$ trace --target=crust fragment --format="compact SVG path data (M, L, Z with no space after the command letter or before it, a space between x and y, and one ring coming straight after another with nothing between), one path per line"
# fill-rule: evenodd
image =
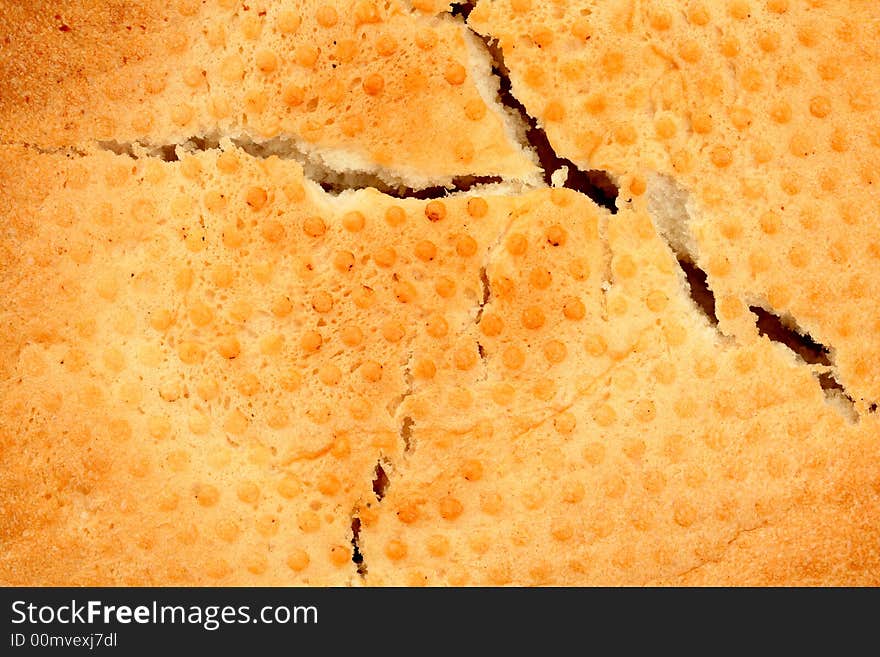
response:
M443 388L417 389L405 403L415 447L397 468L377 509L362 517L360 545L369 566L366 582L377 585L637 585L664 583L811 584L876 583L880 574L871 535L858 532L877 512L876 420L853 426L826 401L810 370L764 337L736 345L722 339L690 303L675 258L655 232L643 208L626 208L606 221L612 284L591 276L577 283L585 311L566 318L572 256L583 253L591 266L601 270L601 253L590 254L575 237L584 227L584 200L555 211L553 218L572 237L563 248L541 249L546 239L538 197L531 199L535 209L515 222L508 235L524 230L526 249L515 249L519 277L507 283L506 297L484 308L486 326L498 310L506 323L496 339L479 336L487 354L486 373L464 393L452 386L444 403ZM833 520L845 499L860 510L843 514L849 561L816 558L813 549L834 544L839 559L843 540ZM545 308L548 319L543 326L521 325L519 308ZM529 285L530 273L537 264L554 286ZM496 357L516 343L524 359ZM452 419L447 411L457 399L467 402ZM504 270L505 256L495 256L493 270ZM766 558L783 544L785 557Z
M542 123L555 149L585 168L601 168L620 177L622 199L641 195L655 173L670 177L688 196L689 215L681 218L696 250L691 255L709 275L709 283L721 302L720 327L729 334L744 337L757 331L748 307L758 305L792 319L804 332L833 349L838 378L863 414L880 398L880 226L878 219L880 156L880 20L873 5L855 1L821 3L667 0L640 3L590 1L565 5L515 0L481 0L467 21L478 31L499 41L513 81L513 92Z
M537 183L541 178L533 158L512 135L509 120L494 98L484 98L475 79L484 67L479 54L467 45L465 25L447 16L411 11L402 2L378 3L363 0L327 3L309 0L295 4L257 2L167 3L139 0L107 3L31 3L13 6L0 17L0 30L7 38L0 66L0 142L33 143L44 147L81 146L100 139L157 146L182 143L193 137L247 137L257 141L284 138L300 151L345 172L378 174L389 183L418 188L451 184L454 178L467 175L500 177L512 182Z
M877 398L880 345L877 197L877 21L861 3L724 2L480 2L469 21L503 47L516 92L562 154L585 168L607 168L623 185L615 216L569 189L525 190L536 170L496 100L486 60L444 2L175 3L68 1L11 6L0 15L0 141L0 182L0 583L15 585L670 585L880 585L880 416L866 410ZM767 306L833 347L834 372L856 399L855 419L823 395L814 369L757 332L748 305ZM289 155L295 151L355 182L363 172L414 188L442 184L462 175L501 177L507 182L428 201L392 198L372 188L327 195ZM670 246L697 259L716 294L717 330L696 310ZM201 136L205 148L172 147ZM364 568L352 562L355 537ZM150 155L174 149L174 162Z
M229 145L169 163L99 152L73 159L20 147L2 147L4 252L10 254L0 277L3 299L2 458L3 552L0 558L0 580L10 584L211 583L344 584L356 575L350 547L352 509L369 494L374 463L397 456L403 447L392 409L408 388L405 370L416 339L427 331L435 342L465 320L480 295L480 263L505 218L502 212L469 213L466 197L432 202L393 199L370 190L332 198L306 180L295 162L254 158Z

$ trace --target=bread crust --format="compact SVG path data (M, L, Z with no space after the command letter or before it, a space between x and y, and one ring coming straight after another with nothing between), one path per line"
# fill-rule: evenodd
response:
M551 3L481 0L469 17L469 25L500 44L516 96L544 126L555 150L585 169L603 169L619 177L624 197L650 194L661 179L672 180L687 200L678 211L678 229L688 232L691 258L708 273L710 286L721 301L720 328L728 335L742 337L755 333L755 319L747 307L760 305L833 350L835 373L863 411L880 399L880 343L879 306L880 224L875 210L880 200L880 19L875 6L861 2L705 1L666 0L647 3L584 1L558 9ZM661 182L658 197L668 197L671 190Z
M468 23L499 42L517 95L545 129L558 153L585 168L604 167L621 185L615 214L572 189L543 187L497 99L485 54L443 2L337 2L176 4L170 8L139 2L14 4L0 16L10 55L0 59L0 477L0 583L7 585L566 585L880 585L880 468L878 258L875 117L877 19L864 4L752 2L571 3L570 7L519 0L479 1ZM500 177L502 182L431 198L397 198L369 187L330 194L312 179L316 159L420 187L470 175ZM758 330L749 306L765 306L828 347L831 365L808 363ZM679 260L690 257L705 270L716 301L717 326L694 304ZM283 109L282 79L308 89L302 102ZM257 79L270 96L262 112L247 97ZM351 35L365 35L350 60L340 44ZM336 102L333 81L359 79ZM829 394L819 379L835 375L844 391ZM230 103L230 117L213 115L214 97ZM804 156L791 150L805 133L814 148ZM345 116L364 119L362 130L345 134ZM305 48L321 48L312 68ZM752 119L738 128L742 106Z
M344 171L377 175L387 183L419 188L449 184L463 176L497 177L522 184L539 180L535 158L516 141L511 118L483 87L490 87L485 53L469 44L465 24L442 13L412 11L403 3L301 1L292 5L271 2L165 3L142 0L97 3L68 0L63 3L40 2L14 5L0 17L0 28L7 39L0 68L0 142L29 143L48 148L88 145L95 140L120 144L138 143L158 147L198 138L230 137L257 143L275 140L292 156L313 160Z

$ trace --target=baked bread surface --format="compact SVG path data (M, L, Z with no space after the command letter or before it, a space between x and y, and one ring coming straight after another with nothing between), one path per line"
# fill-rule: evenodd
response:
M177 3L169 9L144 2L15 4L1 15L0 85L0 583L11 585L877 585L880 581L880 338L877 167L880 160L876 9L860 2L501 2L479 2L465 23L441 3ZM609 170L621 188L614 214L572 189L543 187L521 125L497 99L487 50L466 26L498 40L517 97L540 122L558 153L585 169ZM810 364L759 330L752 309L761 306L829 348L827 362ZM717 326L693 301L679 259L704 267L716 300ZM362 176L380 186L421 188L489 177L471 191L400 198L367 187ZM328 193L315 180L330 169L350 192Z

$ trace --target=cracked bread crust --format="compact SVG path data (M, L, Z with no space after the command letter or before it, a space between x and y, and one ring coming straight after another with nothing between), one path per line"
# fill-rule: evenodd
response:
M669 172L673 190L654 183L643 155L655 147L637 140L612 169L623 187L613 215L574 190L487 185L437 198L394 198L371 189L326 194L297 162L259 148L239 149L227 135L151 150L120 138L123 154L110 153L94 123L85 120L57 141L0 146L0 416L0 583L15 585L880 585L880 419L863 392L873 379L847 377L847 353L870 359L877 331L852 329L865 348L827 338L844 384L858 398L854 413L824 395L815 368L757 331L739 306L760 302L752 283L714 269L713 216L699 190L713 181L726 192L741 184L735 163L692 185L694 170ZM83 74L39 101L45 109L0 107L3 140L19 141L42 120L49 132L65 127L45 110L64 96L80 109L77 93L109 72L104 63L73 55L69 70ZM145 61L157 55L151 18L165 16L125 2L87 11L78 3L62 6L89 18L85 43L143 9L144 34L107 43L107 52ZM694 251L717 293L719 331L695 307L672 248ZM60 53L48 38L58 26L39 8L5 13L22 51ZM732 262L755 247L782 254L779 238L800 240L809 226L772 233L750 226L747 206L737 239L724 238ZM541 15L541 2L482 2L471 18L500 31ZM446 2L409 2L395 20L451 26ZM349 18L344 2L269 6L267 15L297 5L330 31ZM209 24L225 6L180 3L171 30ZM878 281L873 261L849 258L817 270ZM745 7L791 16L801 8L776 1L727 4L731 17ZM542 119L554 142L571 128L572 114L555 109ZM14 67L2 84L24 94L38 74ZM514 92L535 99L517 83L523 39L513 41ZM534 35L541 57L553 58L557 36ZM591 19L601 26L605 12L641 4L604 2ZM787 285L799 294L812 289L812 279L788 276ZM350 142L370 150L383 137L361 134ZM836 240L830 222L821 221L812 232ZM410 107L400 120L422 124L425 117ZM173 109L160 89L154 108ZM119 98L127 121L135 100ZM248 48L270 42L264 29ZM642 25L637 11L620 26ZM400 162L417 162L404 147ZM646 66L635 84L654 75Z
M621 178L623 198L641 195L655 173L670 177L688 196L689 213L679 219L695 249L691 256L709 275L709 282L720 302L721 330L739 337L755 334L755 319L747 306L761 306L781 316L833 350L837 376L863 413L880 399L880 227L877 212L880 196L880 18L873 4L861 2L791 2L787 0L661 0L641 3L592 1L562 4L509 0L480 0L467 21L477 31L500 42L516 95L543 125L555 149L584 168L602 168Z
M0 561L0 580L11 584L204 583L346 584L355 576L350 544L352 510L369 495L373 468L379 459L395 459L402 444L393 410L407 392L405 365L425 337L440 351L432 365L440 376L462 364L444 356L481 296L480 269L490 244L507 220L505 198L490 209L475 196L435 201L390 198L370 189L333 198L305 178L296 162L254 158L231 145L170 162L101 152L72 158L23 147L0 147L4 217L3 311L2 458L0 489L4 551Z
M526 248L515 248L518 277L505 283L506 297L547 311L546 325L521 325L519 312L500 312L505 321L501 334L521 347L525 363L493 361L493 340L479 336L487 352L486 372L452 422L444 414L460 393L453 387L444 402L442 386L415 392L403 405L412 422L412 450L403 454L381 503L362 515L361 546L368 562L367 583L385 585L475 585L814 584L877 584L878 553L870 544L877 537L877 421L873 418L854 426L827 402L808 368L767 338L734 345L713 330L691 305L672 253L653 231L643 209L635 207L607 219L607 247L611 254L612 285L603 287L600 276L576 283L586 301L586 314L565 317L565 289L536 286L529 275L539 263L553 281L571 281L570 260L586 250L577 242L542 251L546 238L537 212L521 216ZM553 217L570 235L582 228L582 198L557 210ZM517 377L523 367L543 372L533 386ZM623 333L634 338L617 350L605 344ZM834 546L834 558L813 549ZM483 319L499 310L488 304ZM564 323L577 329L566 335Z
M485 91L486 55L468 43L466 26L448 16L410 10L401 2L223 2L205 4L188 0L169 4L141 0L104 3L79 2L15 4L0 16L0 31L5 35L4 56L0 61L0 142L29 143L43 147L82 146L95 140L163 145L201 136L244 137L259 141L282 137L296 150L342 171L376 173L389 183L418 188L450 184L457 176L497 176L513 182L535 182L540 175L533 158L516 140L512 119Z
M362 522L358 540L367 564L366 584L638 584L671 582L877 583L875 533L865 532L877 514L876 419L850 424L826 402L808 369L766 338L731 347L693 309L673 257L642 208L626 208L613 218L570 190L544 190L521 196L463 195L440 201L398 200L368 191L330 198L307 182L295 162L255 159L234 148L190 155L175 164L103 153L74 158L4 147L7 243L19 253L3 270L4 344L2 485L4 549L0 577L10 584L345 584L359 581L349 546L353 514ZM742 560L771 545L784 545L787 557L741 576ZM380 460L389 469L387 496L371 502L373 469ZM840 548L845 535L848 562L817 560L811 549L823 544Z

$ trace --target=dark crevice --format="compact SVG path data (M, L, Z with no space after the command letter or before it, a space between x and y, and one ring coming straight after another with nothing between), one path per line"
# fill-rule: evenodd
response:
M843 385L829 372L826 372L818 374L814 374L826 396L830 399L837 399L846 404L847 411L852 421L857 422L859 418L855 399L849 395ZM876 409L876 405L872 405L867 409L869 413L873 412L872 408Z
M440 186L434 186L421 189L416 189L404 186L393 186L386 183L380 178L376 177L367 186L372 187L386 195L399 199L410 198L424 200L443 198L452 193L467 192L476 186L497 184L502 182L502 178L495 176L466 176L454 178L450 187ZM330 172L319 184L326 193L337 195L348 190L361 188L361 186L353 186L338 180L333 180L334 173ZM362 176L367 174L357 174Z
M413 418L409 416L405 416L402 420L400 431L400 435L404 443L404 452L410 452L414 448L412 433L412 428L414 424Z
M178 157L176 152L176 148L169 146L160 147L160 158L164 161L169 162L173 162L178 161Z
M305 153L290 139L280 138L258 141L244 135L229 139L233 144L255 158L276 157L295 160L302 166L306 177L320 185L325 192L335 195L351 190L373 188L391 197L426 200L446 197L451 194L472 191L475 187L504 183L503 177L466 175L452 178L447 184L416 188L407 185L391 172L386 173L357 170L336 170L324 162L319 153ZM544 130L512 93L509 71L504 62L503 54L496 41L470 30L484 44L492 59L492 72L499 79L498 102L520 120L525 129L525 136L538 158L545 183L552 186L555 172L566 170L563 186L583 194L615 214L618 188L606 172L598 170L581 170L570 160L556 154ZM220 149L220 134L194 136L174 144L152 144L144 142L122 142L111 140L94 142L98 148L135 159L149 157L168 162L178 161L180 154ZM476 3L466 2L453 3L450 13L465 24ZM86 153L75 151L80 157Z
M389 172L384 176L378 172L355 170L339 171L327 165L318 153L313 154L305 153L291 140L279 137L263 141L256 141L248 137L240 136L229 140L252 157L264 159L273 156L297 161L303 168L306 177L318 183L326 193L336 195L351 190L373 188L393 198L411 198L423 200L442 198L452 193L468 192L476 187L504 183L503 177L466 175L453 178L448 184L417 188L406 185ZM618 189L606 172L597 170L581 170L570 160L557 155L536 119L528 114L523 104L512 94L509 73L497 43L472 31L485 44L492 59L492 71L499 79L498 101L520 119L525 129L525 136L538 158L546 185L553 185L553 173L563 169L567 170L563 186L583 194L615 214ZM188 153L220 149L220 135L195 136L176 144L153 144L138 142L98 141L97 146L101 149L133 158L152 157L167 162L178 161L180 151ZM455 4L450 14L465 21L474 5L470 1Z
M353 550L352 562L356 564L358 574L362 577L367 574L367 568L359 543L360 538L361 522L360 518L357 514L358 510L356 509L352 519L351 525L352 535L351 543Z
M718 326L718 321L716 311L716 301L713 293L708 284L706 273L692 262L679 257L678 262L686 277L690 291L690 295L695 304L702 312L706 317L712 326Z
M381 463L382 462L377 462L374 472L375 473L372 485L372 489L378 500L381 501L384 497L390 482L386 472Z
M453 178L448 186L439 185L422 188L413 188L401 183L386 179L375 173L355 170L344 172L337 171L326 165L318 158L309 156L299 151L291 141L281 138L258 142L245 138L230 139L234 145L253 157L263 159L274 156L284 159L293 159L303 167L306 176L320 185L325 192L334 195L347 191L372 187L384 194L399 199L410 198L425 200L443 198L452 193L467 192L478 186L498 184L504 182L501 176L461 176ZM179 160L178 149L187 153L200 152L220 149L219 137L192 137L178 144L156 145L138 142L98 141L97 145L100 149L137 159L145 157L156 158L166 162L175 162Z
M480 267L480 278L482 293L482 297L474 321L475 324L479 324L485 307L489 301L491 296L491 289L486 267Z
M823 390L829 391L834 390L839 391L845 397L854 403L854 400L851 399L842 386L831 373L825 372L826 373L817 374L816 376Z
M660 177L660 188L666 188L667 202L653 206L649 197L649 210L660 234L675 253L679 264L686 276L692 300L716 329L718 325L715 296L708 284L707 274L693 262L694 247L687 222L687 193L669 178ZM864 403L858 404L833 374L834 364L831 349L817 342L809 335L798 329L793 319L779 316L761 306L749 306L757 319L756 324L759 334L785 346L806 364L814 366L813 374L829 401L836 402L838 409L852 421L857 422L859 418L857 407L867 408ZM876 404L867 407L868 412L876 411Z
M475 176L471 175L454 177L448 186L440 185L417 189L395 181L386 179L378 174L364 171L353 170L345 172L338 171L328 166L318 157L310 156L298 150L291 141L280 138L276 138L265 142L256 142L246 139L236 139L232 140L235 145L254 157L266 158L274 155L283 159L294 159L302 165L306 176L320 185L325 192L334 195L347 191L367 188L371 187L386 195L399 199L410 198L425 200L443 198L454 192L466 192L477 186L496 184L503 182L500 176Z
M485 43L492 57L493 63L492 72L500 78L499 97L500 103L517 114L526 128L526 138L538 157L545 183L552 186L554 172L563 168L568 170L563 186L583 194L599 205L614 213L618 210L615 203L619 189L606 172L598 170L581 170L571 160L559 156L553 148L544 130L538 124L537 119L529 115L525 107L512 93L509 71L505 64L502 50L496 41L483 36L474 31L473 33ZM463 8L460 15L465 15Z
M788 325L778 316L759 306L750 306L750 310L757 316L757 326L760 334L772 340L783 344L798 355L806 362L813 365L831 366L833 364L829 356L829 349L813 340L809 335L799 332Z
M791 322L759 306L750 306L750 311L757 316L757 326L759 334L784 345L808 364L826 367L834 367L830 349L814 340L810 335L796 329ZM828 398L835 398L847 404L853 420L857 420L856 401L830 371L813 373ZM872 412L871 407L876 408L876 404L868 408L868 412Z
M476 2L471 1L460 2L452 3L450 14L453 16L460 17L466 21L474 8L475 8Z

